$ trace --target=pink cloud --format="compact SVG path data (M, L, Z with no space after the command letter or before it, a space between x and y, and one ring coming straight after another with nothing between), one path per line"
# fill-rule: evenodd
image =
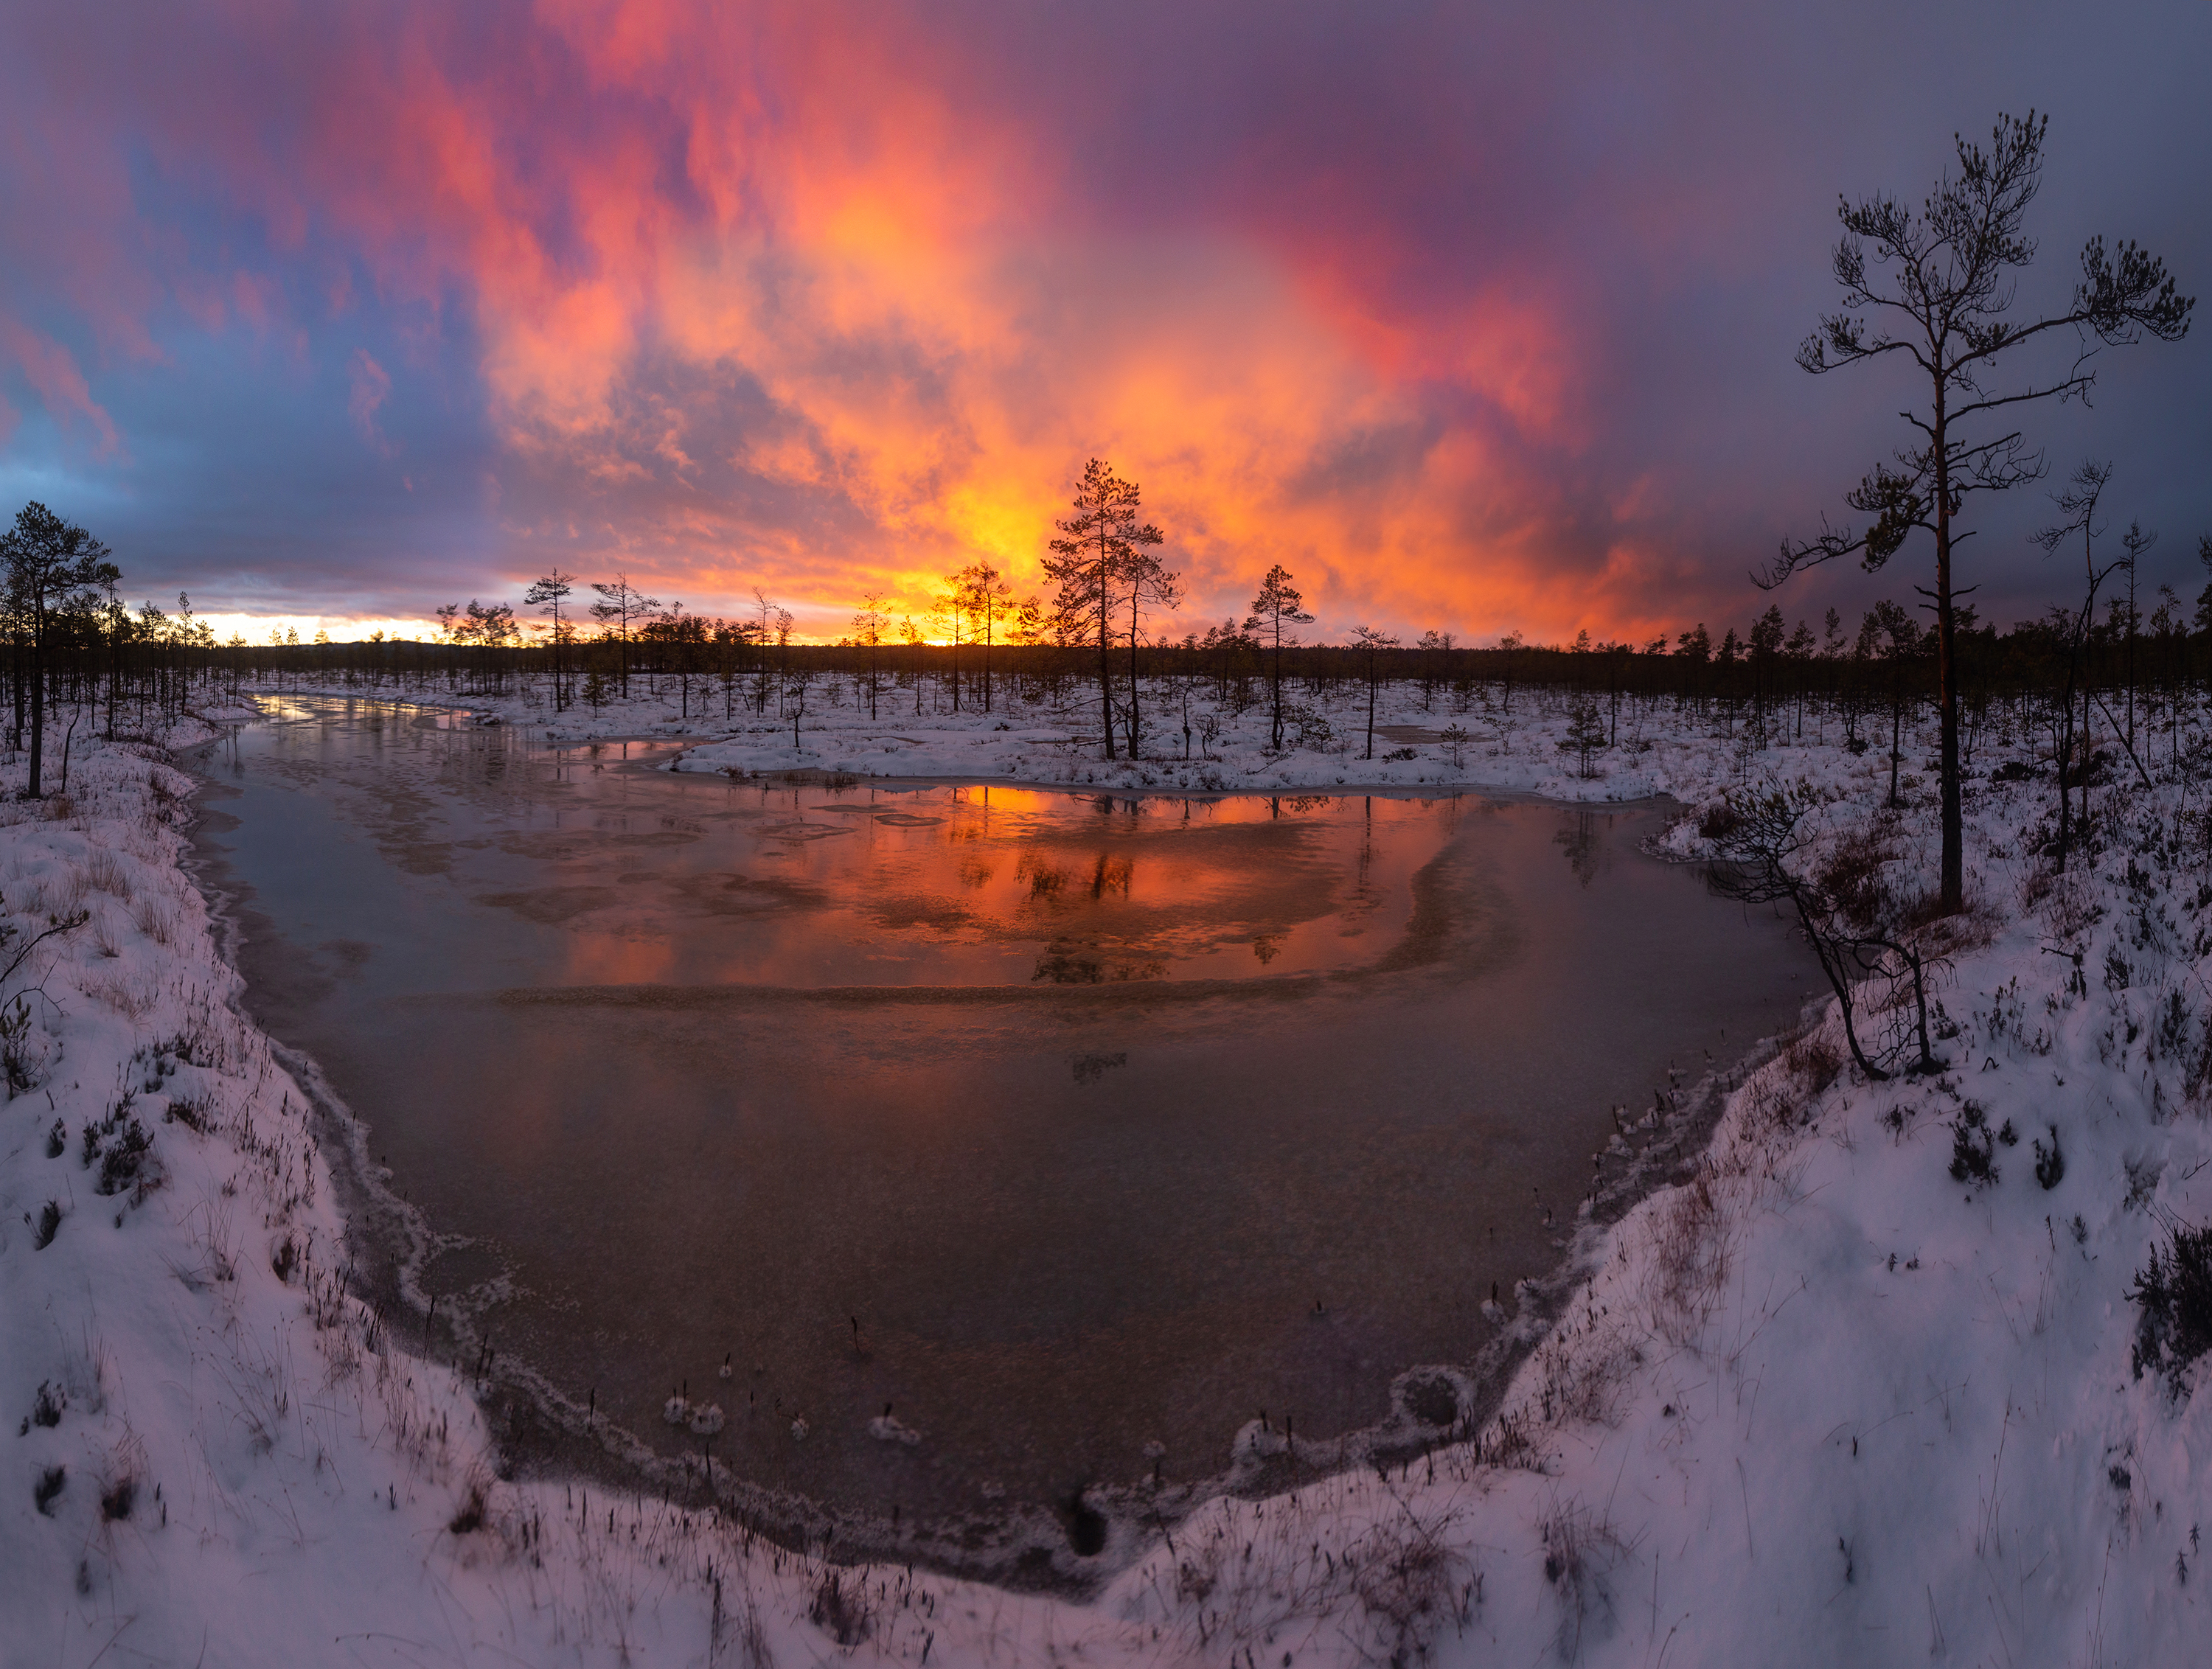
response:
M12 357L49 412L59 422L73 417L88 424L98 438L97 453L104 457L112 457L121 449L118 430L108 413L93 398L88 385L72 354L63 345L9 316L0 314L0 349Z

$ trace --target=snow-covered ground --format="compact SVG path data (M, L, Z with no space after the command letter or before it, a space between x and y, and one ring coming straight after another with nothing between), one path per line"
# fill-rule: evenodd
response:
M283 681L282 692L413 701L465 708L483 721L525 725L550 741L569 745L619 737L650 737L678 745L677 768L767 774L800 769L881 778L1006 781L1057 787L1235 792L1469 784L1578 799L1629 800L1666 792L1692 799L1732 781L1835 771L1849 759L1866 780L1887 779L1887 710L1864 714L1856 731L1875 744L1861 761L1842 752L1843 725L1816 707L1771 711L1757 750L1718 704L1686 723L1674 705L1524 687L1395 684L1381 689L1369 757L1367 688L1344 681L1317 695L1293 679L1283 687L1284 749L1273 750L1272 706L1264 678L1221 701L1212 679L1146 681L1140 758L1127 758L1119 725L1115 760L1103 758L1097 685L1070 682L1057 700L1031 701L1004 677L994 678L990 711L979 708L980 685L968 681L957 712L941 680L896 686L884 675L873 701L858 678L815 677L795 705L787 690L694 677L681 692L676 677L636 674L628 698L554 708L548 679L508 680L496 691L465 683ZM1578 702L1602 729L1607 742L1587 779L1566 737ZM1935 768L1926 747L1909 748L1905 771L1914 781Z
M1967 806L1970 917L1949 929L1937 1077L1869 1084L1845 1068L1833 1019L1740 1078L1697 1176L1574 1240L1588 1282L1555 1326L1522 1312L1537 1346L1479 1437L1395 1471L1310 1477L1283 1494L1205 1506L1082 1601L1002 1593L893 1567L843 1569L677 1507L560 1482L505 1481L466 1383L407 1351L421 1319L377 1315L346 1293L343 1227L300 1092L248 1021L181 854L190 780L139 750L79 743L66 799L0 804L0 894L16 950L76 913L0 989L10 1098L0 1114L0 1413L21 1425L0 1499L0 1663L1338 1663L1428 1654L1439 1662L2158 1664L2199 1660L2212 1636L2200 1596L2212 1411L2203 1362L2179 1382L2131 1370L2133 1276L2173 1226L2212 1217L2205 1081L2212 1040L2212 824L2191 737L2151 736L2152 786L2118 779L2093 791L2100 851L2057 879L2029 848L2052 799L2048 780L1991 782L1991 767L2035 756L2032 738L1994 726L1979 738ZM1668 792L1696 807L1729 790L1808 779L1831 792L1830 838L1887 850L1893 885L1924 886L1935 854L1929 737L1908 732L1901 815L1881 812L1887 761L1844 750L1836 719L1778 713L1787 743L1745 747L1741 718L1626 705L1590 780L1564 751L1565 703L1392 691L1375 763L1360 761L1365 693L1318 716L1352 743L1267 756L1264 707L1227 720L1202 759L1103 764L1053 713L881 716L815 685L794 750L788 718L684 725L653 697L560 722L568 734L678 736L684 769L791 770L1243 790L1467 780L1589 798ZM554 716L526 695L468 704L488 717L549 725ZM1954 1180L1954 1145L1984 1131L1991 1180ZM1256 1424L1240 1439L1262 1462L1284 1440ZM1698 849L1693 819L1669 838L1684 856Z

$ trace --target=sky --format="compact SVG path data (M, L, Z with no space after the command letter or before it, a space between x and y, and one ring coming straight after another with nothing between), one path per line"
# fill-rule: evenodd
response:
M471 596L510 602L554 566L712 614L788 606L806 637L835 637L871 591L920 617L951 570L987 558L1034 592L1052 521L1093 455L1139 482L1187 594L1172 633L1243 613L1271 562L1291 570L1327 640L1354 625L1553 640L1743 623L1768 604L1747 577L1782 541L1847 515L1841 494L1899 444L1913 388L1890 366L1809 378L1791 356L1835 293L1828 266L1839 193L1920 196L2000 110L2051 118L2022 311L2063 310L2089 234L2144 243L2196 294L2212 288L2212 8L2177 3L1497 4L821 0L784 5L641 0L296 0L9 8L0 20L0 501L41 501L107 541L135 597L191 599L223 628L402 629ZM2029 407L2021 422L2059 476L2091 455L2118 464L2110 502L2162 534L2142 579L2199 592L2197 537L2212 527L2212 316L2184 343L2106 353L2093 405ZM1960 575L1987 616L2008 622L2063 596L2072 573L2027 543L2051 506L2037 487L1975 508ZM1908 593L1931 565L1924 540L1874 580L1842 565L1793 580L1777 599L1793 619Z

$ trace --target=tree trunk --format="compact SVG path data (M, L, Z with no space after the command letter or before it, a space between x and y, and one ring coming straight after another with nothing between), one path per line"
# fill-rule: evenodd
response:
M1948 446L1943 388L1938 378L1932 435L1936 467L1937 643L1941 796L1941 913L1948 915L1963 911L1963 828L1959 750L1959 722L1952 576Z
M1139 758L1140 754L1140 719L1139 704L1138 675L1139 591L1140 581L1133 581L1130 656L1132 689L1127 737L1127 755L1133 760Z
M1271 677L1272 724L1272 750L1279 754L1282 751L1281 683L1280 659L1280 620L1279 613L1275 623L1275 636Z
M1117 757L1110 695L1109 637L1105 611L1102 609L1099 650L1099 685L1101 699L1102 723L1107 759L1110 762Z
M2073 704L2075 683L2075 652L2069 643L2067 680L2063 699L2060 721L2056 727L2057 750L2057 767L2059 811L2055 871L2063 875L2065 871L2070 834L2071 792L2069 778L2073 747Z
M34 622L29 674L30 691L30 732L27 797L35 800L42 797L41 780L43 713L43 669L38 652L37 627Z

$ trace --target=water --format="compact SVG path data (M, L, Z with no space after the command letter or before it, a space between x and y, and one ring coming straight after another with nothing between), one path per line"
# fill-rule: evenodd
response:
M1237 1427L1264 1408L1314 1438L1372 1423L1403 1369L1468 1361L1490 1335L1481 1301L1551 1265L1617 1104L1648 1108L1670 1065L1697 1073L1796 1014L1808 962L1771 918L1749 916L1636 849L1655 814L1467 797L1134 798L983 787L760 785L650 769L652 744L559 751L414 708L294 701L208 753L203 874L234 902L250 1008L276 1037L313 1055L406 1196L451 1242L423 1282L562 1388L672 1450L659 1405L676 1384L726 1409L717 1465L839 1507L941 1518L1141 1476L1215 1473ZM921 1442L879 1441L866 1427L888 1405Z

